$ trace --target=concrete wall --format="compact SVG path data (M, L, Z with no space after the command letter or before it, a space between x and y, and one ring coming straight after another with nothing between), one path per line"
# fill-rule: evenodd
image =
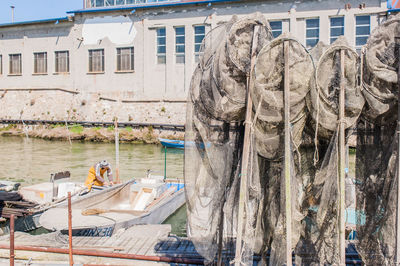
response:
M55 104L41 106L40 114L55 113L49 118L62 119L70 105L71 94L59 91L41 91L39 95L25 90L40 88L59 88L79 92L75 98L86 99L88 105L93 105L97 113L78 106L72 109L83 110L80 119L105 120L102 110L111 103L103 98L116 100L120 105L114 108L111 117L118 116L126 120L130 114L142 114L133 116L137 122L156 120L165 123L185 123L185 105L181 102L186 100L192 73L195 67L194 54L194 25L206 25L206 31L213 29L220 22L229 20L235 14L242 16L258 11L263 13L268 20L283 20L283 31L289 31L300 41L305 42L305 19L320 17L320 40L329 44L329 17L334 16L345 16L345 35L350 45L355 45L355 16L363 14L371 15L371 31L385 15L386 2L377 0L348 1L352 8L348 10L344 9L344 2L320 0L298 3L291 1L270 1L244 1L227 4L214 4L210 7L206 6L195 6L143 9L139 9L133 14L124 10L108 12L82 13L75 14L73 22L63 21L57 24L51 23L42 23L14 26L0 26L0 53L3 57L3 73L0 77L0 89L23 89L12 93L15 97L6 96L0 99L0 118L14 117L22 110L14 110L16 101L24 101L24 118L37 119L38 113L30 103L32 97L46 98L46 94L52 95ZM135 47L134 72L116 73L116 51L117 47ZM105 49L105 72L100 74L88 74L88 49ZM185 26L186 64L175 64L175 33L173 29L178 26ZM156 29L160 27L166 27L167 60L165 65L156 64ZM54 51L68 50L70 54L70 74L54 74ZM33 74L33 52L48 52L48 73L44 75ZM22 53L23 74L19 76L8 76L8 55L14 53ZM163 107L172 111L169 115L161 116L158 110ZM65 110L58 112L48 110L51 106ZM366 8L360 9L359 5L364 3ZM148 111L138 113L138 109Z

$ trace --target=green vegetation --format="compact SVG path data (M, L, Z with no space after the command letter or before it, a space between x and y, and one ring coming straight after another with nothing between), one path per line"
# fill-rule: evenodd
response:
M55 128L64 127L66 126L63 124L57 123L59 124L54 124L50 125L50 128L54 128L53 129Z
M103 127L94 127L93 130L97 131L101 129Z
M356 148L349 147L349 155L355 155L356 153Z
M161 109L161 112L165 112L166 110L165 106L164 108L163 106Z
M0 130L1 131L7 131L16 127L16 125L14 124L10 124L5 127L1 127Z
M70 128L69 126L69 130L74 133L80 134L82 133L84 129L83 126L77 124L73 124Z
M133 128L132 130L132 127L127 127L124 129L128 132L132 132Z
M107 130L112 131L114 131L114 126L109 126L107 129Z

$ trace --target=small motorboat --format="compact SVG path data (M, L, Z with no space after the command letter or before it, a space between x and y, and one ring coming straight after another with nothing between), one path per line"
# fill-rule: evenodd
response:
M0 194L7 192L1 190L5 190L9 189L13 186L19 188L18 192L8 192L8 194L14 193L18 195L22 200L4 201L5 204L12 207L12 209L3 207L1 215L5 218L10 218L9 213L14 213L16 218L15 223L15 231L21 231L28 232L37 229L41 227L39 219L43 212L67 201L68 192L71 193L72 202L89 194L101 193L101 191L107 189L106 187L97 187L89 192L86 186L81 182L74 182L70 180L70 173L66 171L57 173L51 175L50 181L32 185L20 187L11 183L0 182L0 190ZM6 234L9 230L9 223L8 219L0 223L1 230ZM1 187L1 186L3 184L7 186Z
M100 237L109 236L120 229L124 229L136 224L160 224L165 220L185 203L184 184L178 180L166 180L162 177L153 176L129 181L121 185L115 186L101 193L82 198L77 200L72 203L72 235L77 236L96 236ZM52 231L60 231L64 234L68 234L68 205L65 203L59 205L44 212L40 218L40 224L46 229Z
M175 140L159 138L160 143L165 147L170 148L184 149L185 145L185 141L179 140Z

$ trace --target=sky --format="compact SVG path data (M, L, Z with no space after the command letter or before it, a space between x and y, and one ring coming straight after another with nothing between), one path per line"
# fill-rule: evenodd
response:
M24 21L39 20L43 19L65 17L67 11L82 9L83 5L83 0L0 0L0 23L11 23L11 10L10 6L15 6L14 15L14 22Z

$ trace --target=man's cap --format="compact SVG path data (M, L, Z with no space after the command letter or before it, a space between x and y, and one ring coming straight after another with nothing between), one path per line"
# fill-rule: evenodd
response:
M104 160L100 162L100 167L104 168L109 166L109 163L105 160Z

